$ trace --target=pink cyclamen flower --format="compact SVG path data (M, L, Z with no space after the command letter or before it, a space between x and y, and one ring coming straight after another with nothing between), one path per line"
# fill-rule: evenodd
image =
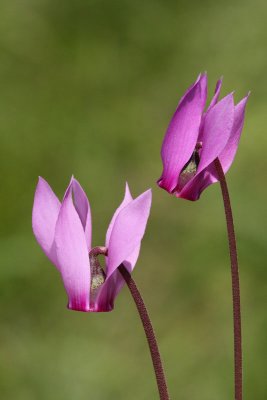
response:
M145 192L133 200L127 184L123 201L114 214L107 231L105 247L97 247L92 249L91 244L92 231L90 205L86 195L78 181L72 178L61 203L45 180L39 177L34 200L32 219L33 232L44 253L57 268L61 274L68 297L68 308L79 311L92 312L111 311L114 306L114 300L124 283L124 281L117 268L123 263L130 273L135 266L139 253L141 243L145 230L151 206L151 189ZM101 267L96 256L100 254L105 255L105 272Z
M245 109L248 96L244 98L235 106L232 92L218 102L222 82L222 78L217 82L214 95L208 108L204 112L207 96L207 74L200 74L197 80L185 93L181 99L167 130L162 146L161 153L163 165L163 171L161 177L158 181L159 186L175 196L193 201L198 199L203 190L211 184L219 180L214 165L214 160L218 157L226 174L234 159L238 146L244 122Z

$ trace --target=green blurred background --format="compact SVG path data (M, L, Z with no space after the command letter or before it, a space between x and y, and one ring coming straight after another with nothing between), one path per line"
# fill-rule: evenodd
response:
M38 175L44 176L61 198L73 172L88 193L93 213L93 244L104 244L105 230L114 211L122 199L126 178L135 196L153 186L153 209L134 276L146 300L158 337L173 400L218 400L233 399L233 372L231 294L229 265L224 216L219 185L214 185L205 192L199 202L192 203L174 198L156 187L155 182L161 172L160 147L165 130L179 98L201 71L208 70L210 97L217 78L224 74L223 95L233 90L238 101L251 89L244 132L236 160L228 175L238 238L242 290L245 399L267 399L266 369L267 365L266 260L266 222L267 218L266 157L267 140L266 123L266 80L267 2L258 0L223 1L103 0L64 1L50 0L2 0L0 4L0 200L0 396L5 400L90 399L99 400L114 399L141 400L158 398L148 349L134 305L126 288L117 299L115 311L107 314L86 314L67 311L66 297L59 274L46 258L34 239L31 229L31 208Z

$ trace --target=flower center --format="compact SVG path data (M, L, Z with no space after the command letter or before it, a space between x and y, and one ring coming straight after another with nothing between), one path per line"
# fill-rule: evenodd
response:
M182 189L196 174L200 159L199 151L201 150L202 146L202 142L197 142L196 146L191 157L187 163L186 163L181 172L179 178L179 188Z
M107 256L107 249L108 248L99 246L91 249L89 253L89 257L91 274L91 281L90 285L91 293L95 294L98 288L105 282L106 276L105 272L101 266L99 261L97 257L101 255Z

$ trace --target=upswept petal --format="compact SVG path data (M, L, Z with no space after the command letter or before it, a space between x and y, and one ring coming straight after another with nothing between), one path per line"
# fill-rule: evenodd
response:
M220 78L217 82L216 84L215 91L214 95L206 111L203 113L200 127L200 131L198 139L198 142L202 142L203 140L203 128L206 116L208 111L216 104L217 104L220 93L221 88L222 84L222 78Z
M138 197L130 202L125 207L121 209L116 218L110 236L108 246L108 254L107 277L111 275L121 263L127 260L139 246L144 234L150 210L152 197L151 189L142 194Z
M216 84L214 96L213 97L208 108L207 109L206 113L214 106L217 104L220 94L222 83L222 78L223 80L222 76L217 82Z
M85 234L85 236L87 244L88 252L89 252L91 248L92 234L92 226L91 211L89 202L85 192L79 182L74 178L72 178L71 183L72 184L73 198L75 208L80 218Z
M72 182L71 182L64 197L57 221L55 233L55 238L57 257L63 281L69 299L68 308L81 311L89 311L90 281L90 270L88 252L84 229L79 216L73 204L72 197Z
M55 249L54 243L55 229L56 224L60 208L60 202L56 196L47 182L43 178L39 177L39 180L36 189L34 198L34 202L32 214L32 225L33 231L37 241L46 255L54 265L58 268Z
M208 83L207 72L200 74L199 82L200 81L201 94L202 98L203 110L205 107L207 98L208 90Z
M178 105L179 106L182 102L186 96L196 84L200 82L203 95L206 101L207 93L207 74L206 72L202 74L202 73L199 74L195 82L190 86L188 88L180 99Z
M183 167L190 158L195 147L199 133L202 113L205 106L206 97L207 78L205 74L199 78L191 89L189 89L180 102L166 132L161 150L161 154L163 165L163 173L157 184L170 192L177 186L179 175Z
M226 145L229 139L233 125L234 117L234 105L233 94L231 93L218 102L215 106L211 108L207 114L204 122L203 131L203 139L201 152L200 157L200 161L195 178L201 172L212 162L219 156L219 155Z
M96 300L97 305L97 309L100 311L113 309L114 305L114 301L117 295L125 283L125 282L118 270L115 270L106 280L99 291L98 296ZM123 208L133 201L129 188L128 184L126 182L125 194L124 198L122 202L115 212L113 216L107 231L106 238L106 247L109 248L110 237L113 229L114 224L118 215ZM130 273L134 267L138 257L140 249L140 242L137 247L134 249L133 253L128 256L127 260L124 260L124 263L129 271ZM106 259L106 263L108 266L108 256Z
M109 241L112 230L116 219L119 213L126 205L130 203L133 199L131 195L129 187L127 182L126 181L125 193L124 198L122 202L118 208L116 210L112 218L106 233L106 244L105 244L108 249L109 246Z
M234 159L235 155L237 151L240 138L244 123L245 111L246 105L249 95L248 95L240 101L234 108L234 121L232 131L229 139L225 147L219 156L220 161L224 171L226 173L230 167Z

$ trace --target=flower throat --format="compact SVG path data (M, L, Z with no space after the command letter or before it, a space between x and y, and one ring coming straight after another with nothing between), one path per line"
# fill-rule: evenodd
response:
M199 153L202 147L202 142L197 142L196 146L191 157L187 163L186 163L181 172L179 176L179 188L182 189L196 174L197 170L200 160L200 155Z
M103 268L102 268L98 259L98 256L101 255L107 256L107 248L105 247L100 246L98 247L93 247L89 253L89 257L91 276L90 288L91 294L95 294L99 287L102 286L105 281L106 277L106 274Z

